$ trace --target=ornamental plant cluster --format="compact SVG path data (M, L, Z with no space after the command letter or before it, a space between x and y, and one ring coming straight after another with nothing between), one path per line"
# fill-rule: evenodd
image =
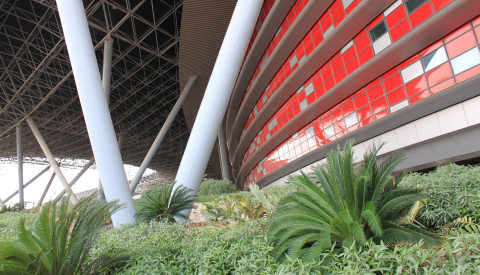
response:
M250 191L240 191L229 181L205 180L200 187L198 197L191 196L191 190L183 187L174 190L172 183L151 189L136 201L138 223L104 231L105 223L120 206L115 203L97 202L92 196L72 207L66 199L57 204L49 203L36 214L25 212L9 212L0 214L0 274L95 274L99 273L132 274L412 274L480 274L480 218L480 168L454 165L445 165L428 174L413 173L405 176L401 173L394 173L396 166L406 158L401 152L394 153L378 162L377 155L381 147L372 147L363 157L363 161L355 165L353 159L352 140L342 148L328 154L326 164L314 168L312 173L290 177L287 186L261 188L254 184L249 185ZM175 223L174 219L193 207L194 202L202 203L202 214L211 221L201 225Z

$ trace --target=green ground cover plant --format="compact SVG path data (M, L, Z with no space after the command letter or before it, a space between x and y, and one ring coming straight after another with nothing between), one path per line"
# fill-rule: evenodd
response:
M439 230L447 224L451 223L457 219L467 216L471 218L476 222L480 222L480 167L476 166L464 166L453 164L449 164L437 168L433 171L427 174L415 173L411 173L404 178L404 184L412 186L421 186L428 195L427 200L424 201L422 209L416 219L422 224L434 230Z
M11 241L15 240L17 236L16 234L18 222L22 219L25 219L26 227L30 229L34 222L35 216L34 212L26 211L19 211L17 212L7 212L0 214L0 242Z
M480 234L462 234L448 236L441 247L428 247L421 243L410 245L388 246L383 243L377 244L370 240L363 246L346 247L340 252L333 244L312 260L288 257L281 261L276 261L272 254L274 248L266 237L267 219L256 220L226 225L213 224L200 227L187 227L177 224L155 222L130 225L109 231L99 237L91 257L105 254L114 255L130 254L131 258L126 266L115 270L115 274L356 274L480 274L480 250L478 244L480 240Z
M377 164L376 159L377 154L381 147L373 147L365 154L361 165L358 169L354 169L353 153L352 148L353 141L348 141L342 150L338 149L328 154L326 163L314 169L315 182L305 174L290 177L289 181L298 187L299 191L282 201L269 226L269 236L275 244L274 254L277 259L286 254L292 258L300 257L315 258L334 243L338 246L364 245L370 238L376 243L384 242L391 243L415 243L422 240L432 243L438 242L438 237L434 234L412 224L402 224L402 219L417 201L424 199L426 195L418 187L406 187L400 184L404 174L391 175L397 165L406 158L401 152L390 154L381 164Z

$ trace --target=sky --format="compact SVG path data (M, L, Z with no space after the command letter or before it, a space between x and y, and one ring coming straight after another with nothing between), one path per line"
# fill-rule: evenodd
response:
M14 192L18 190L17 162L9 164L0 164L0 197L3 201ZM29 208L36 205L44 190L53 172L52 167L48 171L24 189L24 199L27 204L26 207ZM98 187L98 180L99 176L96 168L89 168L71 189L76 193L92 189ZM26 163L23 165L24 175L24 184L30 180L48 165ZM54 199L63 189L62 185L56 176L44 200L44 202ZM74 178L81 169L81 167L75 168L62 167L61 170L69 183ZM127 165L124 166L128 180L132 180L138 170L138 167ZM13 204L18 202L18 194L6 204ZM154 173L155 170L147 169L144 176Z

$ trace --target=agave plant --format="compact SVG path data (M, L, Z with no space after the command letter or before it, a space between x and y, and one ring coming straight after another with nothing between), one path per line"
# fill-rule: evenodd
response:
M125 257L105 257L94 259L88 259L89 253L95 241L95 238L104 226L107 219L121 207L115 202L109 203L93 201L93 195L73 206L69 206L67 197L58 204L49 203L43 207L32 230L25 229L25 219L20 220L18 227L18 241L0 243L0 274L79 274L96 273L111 265L126 260Z
M173 190L174 184L167 184L161 186L155 187L149 190L144 194L142 196L137 205L138 209L136 214L137 218L147 221L154 220L164 220L174 222L174 216L179 216L185 218L189 218L180 213L184 210L192 209L195 198L196 197L191 195L192 190L188 188L181 186L174 191Z
M344 146L342 153L339 149L328 154L326 164L315 169L315 181L304 174L289 178L290 182L298 186L299 191L281 202L279 210L272 218L269 228L269 235L275 245L274 255L278 258L285 254L294 257L302 256L316 258L324 249L332 247L332 243L336 243L337 247L365 244L371 238L378 243L382 241L386 243L416 242L422 239L427 242L438 242L438 236L411 224L402 224L401 219L417 201L424 199L426 195L420 189L413 187L404 187L399 184L404 174L392 175L394 168L406 158L400 151L389 155L379 166L376 161L376 156L381 147L373 147L365 155L360 168L355 171L353 159L352 140Z
M270 195L270 196L266 194L261 190L260 189L258 185L254 183L248 185L249 188L252 194L262 205L265 208L266 212L266 216L269 217L275 212L279 201L278 197L274 195Z

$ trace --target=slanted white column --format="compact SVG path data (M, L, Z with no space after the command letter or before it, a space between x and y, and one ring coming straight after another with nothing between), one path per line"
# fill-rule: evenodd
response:
M111 80L112 55L113 51L113 40L109 35L104 42L104 49L102 77L102 85L105 96L108 104L109 104ZM105 198L100 178L99 177L98 192L98 196L99 200L104 200Z
M155 154L174 120L176 116L180 110L188 94L198 77L195 75L191 76L185 87L183 91L180 95L166 120L161 129L157 135L154 141L142 163L131 185L130 189L133 194L136 187L140 181L145 171L148 167Z
M53 172L48 182L46 187L45 187L44 191L41 196L38 202L37 203L37 207L42 205L44 199L49 190L50 187L56 175L55 172Z
M43 138L38 128L32 119L28 116L27 121L29 126L46 157L48 161L54 170L65 190L70 196L71 202L76 203L78 202L78 199L70 187L65 177L53 155L50 150L47 144Z
M23 209L24 204L24 200L23 179L23 160L22 139L22 131L21 124L18 124L16 127L17 150L18 175L18 184L19 204L20 208Z
M175 187L184 186L193 190L193 194L197 193L200 184L217 136L218 131L223 120L225 112L249 42L263 2L258 0L238 0L211 75L188 142L177 174ZM189 210L183 214L189 214Z
M70 187L74 187L73 186L88 169L92 166L95 161L94 157L93 159L92 157L83 167L71 181L69 184ZM65 194L65 191L63 191L59 193L55 199L55 201L59 201Z
M135 208L128 185L119 148L117 144L115 134L106 99L103 91L102 84L85 13L82 0L56 0L67 47L80 101L95 159L100 172L100 177L107 201L118 200L125 207L112 216L114 226L134 222Z
M225 136L225 132L222 124L219 131L218 132L218 139L220 155L221 166L222 178L226 180L231 180L230 178L228 158L228 154Z

